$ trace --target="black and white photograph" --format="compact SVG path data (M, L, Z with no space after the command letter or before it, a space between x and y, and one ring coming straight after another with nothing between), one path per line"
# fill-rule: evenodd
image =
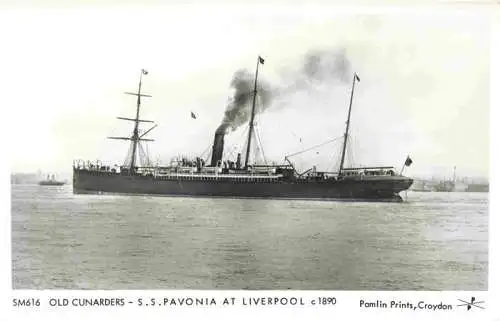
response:
M78 5L12 6L0 12L0 26L10 49L3 51L2 98L10 130L3 140L9 140L10 192L11 290L115 290L478 291L488 291L489 263L490 133L491 20L487 5L458 8L444 5L433 8L349 9L324 5L212 5L201 3L102 5L82 3Z

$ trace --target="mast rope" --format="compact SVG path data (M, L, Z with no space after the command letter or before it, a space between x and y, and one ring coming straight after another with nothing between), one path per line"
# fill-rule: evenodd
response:
M139 151L140 163L141 163L143 167L149 167L150 165L149 157L148 156L144 149L143 144L139 142L138 147L139 145Z
M148 166L151 165L153 165L153 163L150 157L149 144L147 143L143 144L145 145L146 156L148 160L148 164L149 162Z
M357 141L354 136L350 136L349 138L350 148L351 160L353 168L354 167L357 167L357 165L360 165L356 163L355 150L356 152L356 145L355 145Z
M131 141L129 147L128 151L125 157L123 164L124 167L130 167L131 161L131 157L133 145L133 141Z
M210 146L206 146L208 147L201 153L199 157L202 159L204 159L204 155L208 152L209 152L211 145L208 145Z
M237 144L229 145L230 149L229 151L225 153L226 158L234 158L235 154L235 153L238 149L239 145ZM242 131L242 132L237 140L237 142L242 140L242 137L246 136L247 131L249 130L248 125L246 125L246 129ZM244 145L243 147L245 147Z
M340 159L339 155L341 154L341 150L342 148L341 144L337 144L333 150L331 158L330 167L328 167L328 171L331 172L332 172L340 166Z
M354 162L357 158L356 157L356 150L359 150L358 141L355 136L350 135L348 138L348 143L347 147L348 151L348 155L351 167L362 167L362 164Z
M139 160L141 166L147 166L143 148L141 143L138 143Z
M353 136L353 156L355 160L359 158L357 157L361 154L362 148L361 150L360 141L355 137L357 136ZM360 168L362 164L360 162Z
M257 117L255 121L254 120L255 136L258 144L257 147L261 154L264 164L267 165L267 160L265 156L264 148L262 142L259 130L260 130L257 120L260 118L260 115L263 111L263 106L260 95L258 97L258 103L259 101L258 107L260 114L259 113L255 116Z
M143 156L141 152L141 147L139 142L137 143L136 154L136 161L135 166L137 167L141 167L143 163ZM138 164L137 162L138 159Z
M347 162L350 167L353 167L354 163L353 164L352 149L352 140L350 134L347 139L346 146Z
M260 150L262 155L263 160L265 165L267 165L267 161L266 159L264 150L263 145L261 140L258 126L255 126L255 132L258 144L260 146Z
M314 149L328 144L338 140L342 138L343 137L337 137L333 139L331 139L320 144L315 145L311 147L300 151L289 155L286 155L287 158L295 156L306 152Z

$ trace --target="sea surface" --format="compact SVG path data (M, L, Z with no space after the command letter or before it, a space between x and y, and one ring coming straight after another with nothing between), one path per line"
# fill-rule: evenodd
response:
M333 290L488 290L488 193L426 193L408 192L406 203L385 203L189 198L129 196L73 195L71 186L12 185L12 280L14 289L166 289Z

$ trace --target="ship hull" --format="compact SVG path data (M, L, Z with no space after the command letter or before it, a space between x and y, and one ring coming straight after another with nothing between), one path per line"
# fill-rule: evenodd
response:
M60 186L65 185L65 182L48 181L43 181L39 182L39 185L44 186Z
M489 184L472 184L468 185L465 191L468 192L480 192L485 193L489 192Z
M385 178L354 180L324 181L320 182L258 182L252 183L220 180L216 181L208 181L177 179L163 179L150 176L128 175L123 175L112 173L102 173L83 170L75 170L73 178L73 190L74 194L103 193L156 195L175 196L224 197L235 198L300 199L332 199L355 200L377 200L400 201L401 199L398 193L409 188L413 181L409 179L393 178L389 177Z

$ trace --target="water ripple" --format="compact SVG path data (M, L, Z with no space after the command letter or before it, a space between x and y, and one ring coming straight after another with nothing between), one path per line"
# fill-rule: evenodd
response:
M274 289L329 290L487 290L488 248L488 194L474 193L408 193L408 202L402 204L305 201L290 201L149 197L94 195L73 195L70 186L54 189L46 189L33 185L14 185L12 189L12 250L13 286L17 289L233 289L260 290Z

